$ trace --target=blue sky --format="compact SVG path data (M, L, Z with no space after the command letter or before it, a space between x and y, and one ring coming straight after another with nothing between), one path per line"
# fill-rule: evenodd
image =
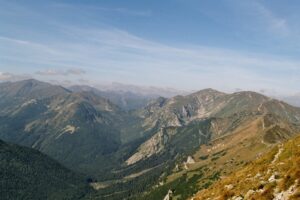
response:
M144 0L112 0L108 1L96 0L35 1L31 0L0 0L0 81L15 80L33 77L42 80L73 84L89 84L93 85L114 82L118 82L130 84L177 88L185 90L196 90L209 87L225 91L244 90L263 91L272 94L290 94L300 92L300 12L300 2L296 0L283 1L279 0L212 0L208 1L200 0Z

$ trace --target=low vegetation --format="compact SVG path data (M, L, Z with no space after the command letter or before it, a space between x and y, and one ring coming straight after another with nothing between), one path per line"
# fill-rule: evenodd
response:
M245 166L244 168L228 176L217 182L207 189L201 191L192 199L197 200L202 200L211 198L220 200L231 199L240 199L267 200L272 199L276 200L285 199L300 199L300 193L300 137L298 137L288 141L283 145L279 145L271 150L269 153Z

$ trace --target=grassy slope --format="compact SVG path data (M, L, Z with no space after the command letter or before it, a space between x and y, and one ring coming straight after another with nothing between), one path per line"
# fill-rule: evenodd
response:
M182 199L186 199L200 190L208 187L216 181L222 176L225 176L235 170L244 166L244 164L252 160L260 153L269 148L266 144L261 143L261 137L258 137L260 126L260 118L250 123L248 121L243 125L232 133L223 137L213 140L210 144L204 145L193 155L195 162L194 164L188 164L188 169L185 169L183 163L178 163L178 169L170 173L164 181L164 185L158 186L145 195L146 199L155 199L162 198L171 188L174 192L173 195L173 199L181 200Z
M290 140L283 145L279 145L273 148L270 152L258 159L245 166L244 168L217 182L207 189L199 192L193 200L202 200L210 198L223 200L239 197L244 199L263 200L272 199L276 197L280 199L284 199L281 195L286 195L286 199L300 199L300 194L300 137L298 137ZM271 181L273 177L275 180Z
M172 173L170 173L164 181L164 185L153 188L150 192L145 195L147 199L156 199L161 198L167 193L169 189L173 189L173 199L180 200L193 196L198 191L207 188L219 179L225 177L234 172L242 168L249 163L272 149L276 143L272 144L265 141L265 132L269 130L268 126L263 124L265 117L260 117L256 119L251 119L241 124L238 128L223 136L215 139L206 145L202 145L200 149L196 153L192 155L195 161L195 164L188 164L188 169L185 169L183 163L178 163L178 169L174 169Z

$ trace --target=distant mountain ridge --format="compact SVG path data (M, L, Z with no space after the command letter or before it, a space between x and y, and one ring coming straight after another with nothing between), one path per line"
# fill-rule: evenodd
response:
M109 91L124 92L128 92L137 94L145 96L160 96L168 98L178 95L184 95L188 93L187 91L176 89L168 87L162 88L164 87L146 86L140 86L136 85L119 83L117 82L113 82L113 83L105 85L95 85L95 87L102 90L103 91Z
M151 100L147 103L135 96L120 94L106 93L93 88L78 86L69 89L33 80L0 84L0 121L0 139L38 149L72 169L93 176L98 181L93 184L98 190L95 198L118 199L128 196L133 199L141 195L147 200L161 198L165 195L167 187L177 182L179 175L193 173L192 169L197 170L205 165L216 163L221 166L226 166L222 169L217 168L208 170L204 177L196 179L204 185L208 184L206 180L210 177L215 181L219 177L214 173L228 173L241 165L237 163L248 161L255 158L256 154L266 151L273 146L294 136L300 132L300 108L294 107L282 102L257 93L248 91L229 94L210 89L203 90L184 96L180 95L169 98L161 97ZM218 152L226 152L225 158L233 157L237 151L248 154L247 158L238 158L234 165L226 165L226 160L214 160ZM122 102L125 98L129 103L131 98L137 100L130 109L123 107ZM189 197L193 191L199 191L199 186L193 186L193 190L189 190L180 198ZM186 178L186 188L190 187L191 181ZM207 156L213 160L199 159ZM124 188L122 193L117 192L120 188ZM153 188L158 183L163 184Z
M288 103L295 106L300 107L300 93L290 96L279 97L279 98Z
M97 95L108 99L113 103L117 105L121 108L125 110L125 111L132 110L144 107L148 103L153 99L158 97L154 95L144 95L137 93L136 93L129 91L119 91L101 90L88 86L80 85L76 85L74 86L69 87L70 90L74 92L80 92L84 91L88 92L92 92Z

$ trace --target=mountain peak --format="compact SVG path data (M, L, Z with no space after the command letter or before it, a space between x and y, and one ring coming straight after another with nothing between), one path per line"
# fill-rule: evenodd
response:
M27 79L19 81L17 82L23 83L21 82L26 83L31 83L40 84L45 83L47 82L43 82L36 79L30 78L32 79Z
M201 90L198 92L203 92L216 93L223 93L219 91L212 88L206 88Z
M11 97L12 96L19 96L31 98L48 97L60 94L69 93L70 91L66 89L61 86L53 85L49 83L36 80L37 79L26 79L28 80L24 80L15 82L8 82L0 84L0 90L1 96Z
M227 94L222 92L221 92L217 90L210 88L205 88L207 89L203 89L199 91L193 93L187 96L208 96L206 95L213 96L219 96Z
M46 87L44 86L49 86L52 84L44 82L36 80L37 79L25 79L27 80L23 80L15 82L10 82L11 85L13 85L21 87L32 87L41 86Z

